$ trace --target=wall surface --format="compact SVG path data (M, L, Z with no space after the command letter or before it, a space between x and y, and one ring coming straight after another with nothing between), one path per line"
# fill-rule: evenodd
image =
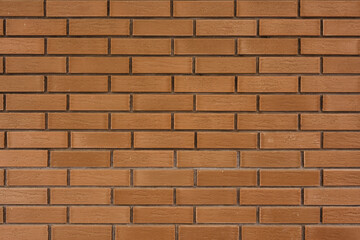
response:
M102 0L0 0L0 240L341 240L360 240L360 232L360 1L354 0Z

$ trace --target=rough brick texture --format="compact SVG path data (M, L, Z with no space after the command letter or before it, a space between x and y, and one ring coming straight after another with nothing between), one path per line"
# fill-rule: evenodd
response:
M360 0L0 0L0 240L341 240L360 240Z

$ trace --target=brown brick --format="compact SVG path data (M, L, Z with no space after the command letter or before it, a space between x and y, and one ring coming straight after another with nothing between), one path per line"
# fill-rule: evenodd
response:
M259 69L260 73L320 73L320 58L316 57L260 57L259 61Z
M3 92L43 92L44 90L44 77L42 76L0 76L0 91Z
M257 26L255 20L222 20L224 19L218 20L216 19L212 20L203 20L199 19L201 20L196 20L196 35L201 36L255 36L257 32Z
M235 41L231 39L215 39L174 39L174 51L176 55L235 55Z
M0 113L0 128L3 129L45 129L45 114L43 113Z
M196 222L199 223L256 223L256 207L196 207Z
M19 1L19 0L15 1L7 0L1 0L0 3L0 15L3 16L15 16L20 17L20 16L24 17L29 16L39 17L44 15L44 2L41 0L37 0L29 1L23 0Z
M47 240L48 238L48 226L46 225L28 225L30 226L22 225L1 225L0 228L0 236L1 234L3 240L23 239L30 240Z
M44 54L44 39L38 38L1 38L0 41L0 54Z
M356 188L305 188L304 191L304 204L307 205L358 205L360 201L360 189Z
M131 136L129 132L71 132L71 147L74 148L130 148L131 144Z
M171 77L167 76L111 76L111 87L112 92L171 92Z
M69 34L72 35L129 35L129 31L130 21L127 19L107 19L69 19Z
M135 111L189 111L193 110L193 95L185 95L179 94L175 95L153 94L135 94L133 97L133 107Z
M51 151L50 156L50 166L53 167L110 167L110 152L104 151L77 151L71 150L73 151Z
M212 129L214 130L219 129L229 130L234 129L234 114L217 114L195 113L176 113L174 116L174 129Z
M238 132L234 133L235 132L199 132L197 135L198 148L221 148L225 149L238 148L246 148L250 149L252 148L256 148L257 144L257 137L256 133L242 133Z
M6 24L6 34L9 35L40 35L38 36L44 35L48 36L57 35L66 35L66 19L7 19Z
M320 186L320 171L316 170L260 170L260 186Z
M300 149L307 148L320 148L320 132L264 132L260 134L260 147L264 149L289 149L296 148Z
M222 77L216 76L175 76L174 83L174 91L177 92L234 92L235 84L234 77L228 76L220 76Z
M301 114L301 129L304 130L360 130L360 116L356 114Z
M356 167L360 167L360 162L356 159L360 159L360 151L305 151L304 154L304 166L307 167L349 167L347 168Z
M360 76L301 76L301 92L360 92Z
M124 188L120 189L114 189L114 203L120 205L169 205L173 204L173 189L169 188Z
M73 186L130 186L130 171L122 169L107 169L103 170L97 169L98 170L80 169L71 169L70 172L70 185Z
M132 60L132 65L133 73L192 73L192 57L175 57L177 58L171 57L134 57Z
M349 240L355 240L359 238L360 236L360 230L359 226L306 226L305 229L305 233L307 237L308 240L335 240L339 238L337 237L344 237Z
M260 30L259 34L262 36L320 36L320 19L260 19Z
M7 102L6 103L7 110L17 111L21 110L40 111L44 111L48 110L53 111L57 111L66 110L66 95L62 94L55 94L57 95L49 94L8 94L6 97Z
M360 65L360 58L358 57L324 57L323 60L323 72L326 73L360 73L360 70L358 66Z
M114 151L113 156L113 163L114 167L173 167L173 151L154 151L138 150L140 151L134 150L124 150L122 151Z
M66 223L67 214L66 207L58 207L50 206L42 207L26 206L24 207L17 206L13 207L6 207L6 219L7 223L62 223Z
M237 16L246 17L297 17L297 0L280 1L282 0L271 1L267 0L268 1L260 0L251 1L245 0L238 0L237 3Z
M177 151L177 167L200 167L204 168L208 167L212 168L214 167L216 168L225 167L229 168L237 166L237 153L234 151Z
M134 183L134 186L194 186L194 175L193 170L157 170L143 169L141 170L134 170L134 175L133 179Z
M115 227L116 235L116 240L124 240L143 239L150 238L154 236L159 240L175 240L175 226L159 225L119 225Z
M320 110L320 96L316 95L260 95L260 101L259 105L260 111L316 111Z
M245 188L240 190L240 204L243 205L300 205L301 199L301 190L298 188L257 188L259 189L253 188Z
M326 223L341 223L339 224L346 223L360 223L360 208L358 207L324 207L323 210L323 222Z
M111 240L112 236L112 228L111 226L91 225L90 226L86 225L55 225L57 226L52 226L51 231L51 238L54 240Z
M360 3L357 1L349 1L343 0L339 1L323 0L302 0L301 2L300 15L303 17L360 17L360 12L359 14L360 7Z
M252 73L256 73L256 59L253 57L226 57L222 58L210 57L197 57L195 65L196 73Z
M297 39L285 38L239 38L238 41L238 54L249 54L270 55L296 55L298 52L298 43Z
M47 204L47 189L45 188L0 188L0 204L29 204L34 205L43 204Z
M298 223L296 224L303 223L320 223L320 208L314 207L260 207L260 223Z
M180 238L178 239L183 240L202 239L223 240L221 239L233 240L237 240L239 235L239 230L238 226L210 226L212 225L205 226L207 225L193 226L183 225L179 227L178 232Z
M66 57L6 57L6 73L66 73Z
M232 188L177 188L176 191L177 205L235 205L237 201L236 189Z
M189 36L193 35L193 21L188 19L184 20L171 20L173 19L160 20L150 19L152 20L144 19L135 19L133 22L133 34L141 36Z
M326 111L350 111L354 112L356 111L360 111L360 106L359 108L360 100L360 96L358 95L324 95L323 100L323 110Z
M47 88L49 92L104 92L108 91L108 78L105 76L47 76Z
M294 167L300 167L301 163L300 156L300 151L240 151L240 167L252 167L256 168L260 167L265 168L273 168Z
M323 22L323 32L325 36L356 36L360 34L360 20L356 19L324 19Z
M360 40L347 38L348 39L338 38L324 39L303 38L301 41L301 54L318 55L356 55L360 53L359 44L360 44Z
M220 186L218 187L225 186L257 186L257 179L256 170L197 170L197 186Z
M70 217L69 219L70 223L95 223L93 224L102 223L130 223L130 207L116 207L112 206L100 207L86 207L80 206L82 207L70 207Z
M68 148L68 132L45 132L35 131L33 132L9 132L7 135L7 144L9 148Z
M326 169L325 169L323 173L323 182L324 186L359 186L360 184L360 171L358 170L352 170L348 169L344 170Z
M237 129L242 130L296 130L298 127L298 116L295 114L238 114L237 119Z
M256 111L256 95L197 95L196 100L196 109L199 111Z
M154 1L144 0L136 1L126 0L128 1L120 0L111 0L110 3L110 16L133 17L170 17L170 0Z
M123 110L129 110L130 106L130 99L129 95L122 95L96 94L92 95L86 94L74 94L70 96L70 104L69 106L70 110L83 111L100 111Z
M87 17L107 16L107 2L103 0L88 0L78 1L56 0L48 0L46 7L46 15L52 17L84 17L89 16Z
M324 135L324 148L340 148L344 149L349 148L360 148L360 142L358 141L360 137L360 132L325 132Z
M45 169L37 170L11 169L7 171L7 184L10 186L44 186L48 185L55 186L62 186L67 185L67 170L61 170Z
M108 129L108 114L104 113L48 113L48 125L49 129Z
M69 69L70 73L129 73L129 59L126 57L69 57Z
M47 38L47 50L48 54L108 54L108 40L105 38Z
M190 132L134 132L134 147L137 148L194 148L194 133Z
M4 150L0 151L0 166L3 167L46 167L47 165L47 151L43 150Z
M230 17L234 16L234 2L231 0L224 0L220 1L210 0L199 1L193 0L194 1L186 0L183 1L179 0L175 0L174 3L174 8L173 12L175 17Z
M111 41L111 54L120 54L129 55L127 54L136 55L170 55L171 51L171 39L153 38L148 38L144 39L132 38L127 39L123 38L112 38Z
M134 207L133 211L134 219L134 223L193 223L193 207Z
M113 113L111 116L111 129L171 129L171 114L163 113Z
M50 190L50 202L52 205L61 204L61 205L66 204L75 205L79 204L83 205L83 204L87 205L104 204L110 204L110 193L111 193L109 188L76 188L54 188Z
M298 82L297 77L287 76L275 76L277 77L269 76L237 76L238 92L298 92Z
M287 240L289 239L300 240L302 236L302 231L301 226L243 226L242 229L242 238L248 240Z

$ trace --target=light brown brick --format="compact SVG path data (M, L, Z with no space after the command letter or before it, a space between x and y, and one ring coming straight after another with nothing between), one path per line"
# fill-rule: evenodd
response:
M194 148L194 132L134 132L134 147L137 148Z
M170 0L154 1L145 0L143 1L133 1L129 0L125 1L121 0L114 0L110 2L110 16L133 17L170 17Z
M199 19L201 20L196 20L196 35L201 36L255 36L257 32L257 26L255 20L227 20L223 19L219 20L218 19L210 20L203 20Z
M57 226L52 226L51 233L51 238L54 240L111 240L112 236L112 227L107 225L103 226L99 225L55 225Z
M48 0L46 7L46 15L52 17L92 17L107 16L107 2L103 0L86 0L78 1L56 0Z
M102 170L98 169L94 170L84 169L71 169L70 172L70 185L73 186L130 186L130 171L123 169L108 169Z
M199 132L197 135L198 148L220 148L227 149L238 148L242 148L249 149L256 148L257 144L257 137L256 133L241 133L235 132L237 133L231 132Z
M239 38L238 41L238 53L241 54L275 55L296 55L298 52L298 43L297 39L287 38Z
M18 206L6 207L6 219L7 223L62 223L66 223L67 214L66 207L56 207L52 206L40 207L28 206L22 207Z
M111 41L111 54L120 54L129 55L127 54L136 55L170 55L171 51L171 39L153 38L148 38L144 39L134 38L127 39L123 38L112 38Z
M38 38L1 38L0 41L0 54L44 54L44 39Z
M177 188L176 191L177 205L235 205L237 201L236 189L232 188Z
M295 112L300 111L316 111L320 110L320 96L316 95L261 95L260 98L259 105L260 111L291 111Z
M44 2L41 0L26 1L24 0L19 1L19 0L15 1L7 0L1 0L0 3L0 15L3 16L15 16L20 17L20 16L24 17L29 16L39 17L44 15L44 5L43 7Z
M261 19L259 27L260 27L259 34L262 36L320 36L320 20L316 19Z
M0 91L5 92L43 92L44 90L44 77L42 76L0 76Z
M45 150L4 150L0 151L0 166L3 167L46 167L47 165L47 151Z
M32 205L47 204L47 189L45 188L0 188L0 204L30 204Z
M196 207L196 222L199 223L256 223L256 207Z
M360 148L360 142L358 141L360 137L360 132L325 132L324 135L324 148L338 148L343 149L350 148L348 149L355 148Z
M67 185L67 174L66 170L62 170L44 169L39 170L9 169L7 172L7 184L10 186L44 186L48 185L53 186L63 186Z
M44 111L48 110L53 111L57 111L66 110L66 95L62 94L55 94L57 95L51 94L8 94L6 97L7 102L6 104L7 110L17 111L21 110L34 111Z
M115 223L130 223L130 207L116 207L112 206L100 207L86 207L80 206L82 207L70 207L70 212L69 210L70 217L69 219L70 223L95 223L93 224L102 223L108 223L106 224Z
M71 147L74 148L130 148L131 144L131 136L129 132L71 132Z
M110 167L110 152L104 151L76 151L72 150L70 151L51 151L50 156L50 166L53 167Z
M225 57L221 58L211 57L196 57L195 68L196 73L225 73L223 74L232 73L256 73L256 59L253 57Z
M70 73L129 73L129 59L126 57L69 57L69 69Z
M171 92L171 77L167 76L111 76L111 91L114 92Z
M114 203L120 205L169 205L173 204L173 189L169 188L124 188L120 189L114 189Z
M48 113L48 125L49 129L108 129L108 114L104 113Z
M162 170L142 169L140 170L134 170L134 177L133 175L134 186L194 186L194 175L193 170Z
M28 225L30 226L22 225L1 225L0 228L0 236L1 234L3 240L23 239L30 240L44 240L48 239L48 226L46 225Z
M47 50L48 54L108 54L108 40L105 38L47 38Z
M360 92L360 77L356 76L301 76L301 92Z
M346 111L355 112L360 110L359 103L360 105L360 96L358 95L324 95L323 100L323 110L326 111Z
M356 36L360 34L360 20L356 19L324 19L323 22L323 34L326 36Z
M6 24L6 34L9 35L37 35L41 36L42 35L48 36L57 35L66 35L66 19L7 19Z
M111 129L171 129L171 114L163 113L113 113L111 116Z
M210 129L214 130L219 129L229 130L234 129L234 114L216 114L196 113L176 113L174 116L174 129Z
M47 81L47 88L49 92L106 92L108 89L108 78L105 76L48 76Z
M260 147L263 149L300 149L313 148L315 149L320 148L320 132L264 132L260 134Z
M360 223L360 208L358 207L324 207L323 210L323 222L326 223L340 223L338 224L347 223Z
M197 186L220 186L218 187L225 186L257 186L257 179L256 170L197 170Z
M175 238L175 226L167 225L119 225L115 227L116 235L116 240L124 240L143 239L150 238L154 236L159 240L174 240Z
M360 201L360 189L356 188L305 188L304 191L304 205L358 205Z
M323 182L324 186L359 186L360 184L360 171L355 169L353 170L349 169L341 170L329 169L325 169L323 173Z
M235 55L235 41L231 39L219 39L214 38L210 39L174 39L174 51L176 55Z
M237 16L246 17L297 17L297 0L281 1L274 1L254 0L256 1L239 0L237 3Z
M193 95L187 95L179 94L175 95L155 94L135 94L133 97L133 107L135 111L189 111L193 110Z
M304 166L307 167L350 167L348 168L355 167L360 167L360 162L356 159L360 159L360 151L305 151L304 154Z
M68 133L63 131L59 132L46 132L34 131L32 132L9 132L7 135L7 144L9 148L68 148Z
M314 207L260 207L260 223L298 223L296 224L303 223L320 223L320 208Z
M265 168L275 168L290 167L288 168L295 167L300 167L300 151L240 151L240 167L252 167L256 168L260 167Z
M173 167L173 151L155 151L149 150L151 151L143 150L125 150L123 151L114 151L113 156L113 163L114 167Z
M347 38L348 39L338 38L324 39L306 38L302 38L301 41L301 53L311 55L356 55L360 53L359 44L360 44L360 40Z
M297 77L287 76L275 76L277 77L269 76L238 76L237 79L238 88L237 91L242 93L249 92L298 92L298 82Z
M320 73L320 58L316 57L260 57L259 61L259 69L260 73Z
M45 114L43 113L0 113L0 128L3 129L45 129Z
M360 57L324 57L323 60L323 72L326 73L360 73L360 70L358 66L360 65Z
M240 190L240 205L300 205L301 199L301 190L298 188L257 188L259 189L253 188L245 188Z
M177 92L234 92L235 84L234 85L235 80L234 77L228 76L220 76L222 77L216 76L175 76L174 83L174 91Z
M242 130L296 130L298 127L298 120L297 122L298 116L295 114L238 114L237 119L237 129Z
M70 110L83 111L100 111L123 110L129 110L130 106L130 99L129 95L120 95L100 94L96 94L92 95L88 94L74 94L70 96L70 104L69 106Z
M197 95L196 100L196 109L199 111L256 111L256 95Z
M66 73L66 57L6 57L6 73Z
M180 238L178 238L182 240L201 239L205 239L220 240L224 239L231 240L237 240L239 235L239 228L236 226L210 226L212 225L205 226L207 225L195 226L183 225L179 227L178 232Z
M237 153L234 151L177 151L177 167L195 167L193 168L200 167L204 168L208 167L210 168L214 167L216 168L225 167L236 167L237 163Z
M305 229L305 233L308 239L309 240L335 240L339 237L336 236L346 237L349 240L355 240L359 238L360 236L360 228L357 226L338 226L334 225L336 226L306 226Z
M316 170L260 170L260 186L320 186L320 171Z
M234 2L230 0L224 0L220 1L210 0L199 1L193 0L194 1L186 0L184 1L178 0L174 2L174 8L173 12L175 17L230 17L234 16Z
M134 57L132 60L132 65L133 73L188 73L192 73L192 57L175 57L177 58L171 57Z
M134 223L193 223L193 207L134 207L133 209Z
M110 188L72 188L54 188L50 190L50 202L52 205L61 204L61 205L66 204L75 205L79 204L83 205L110 204Z
M301 0L300 16L305 17L360 17L360 12L359 14L360 7L360 3L357 1L347 1L343 0L339 1L323 0Z
M243 227L242 228L242 237L247 240L285 240L292 239L296 240L301 239L302 235L302 233L301 226L245 226Z
M301 129L304 130L360 130L360 116L356 114L301 114Z
M152 20L144 19L135 19L133 22L133 34L140 36L189 36L193 35L193 21L188 19L184 20L171 20L173 19L160 20L150 19Z
M69 19L69 34L72 35L125 35L129 35L129 29L130 21L127 19L112 19Z

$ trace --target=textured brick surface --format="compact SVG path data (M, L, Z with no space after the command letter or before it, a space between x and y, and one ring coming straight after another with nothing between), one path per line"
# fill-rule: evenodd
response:
M340 240L360 240L360 0L0 0L0 240Z

